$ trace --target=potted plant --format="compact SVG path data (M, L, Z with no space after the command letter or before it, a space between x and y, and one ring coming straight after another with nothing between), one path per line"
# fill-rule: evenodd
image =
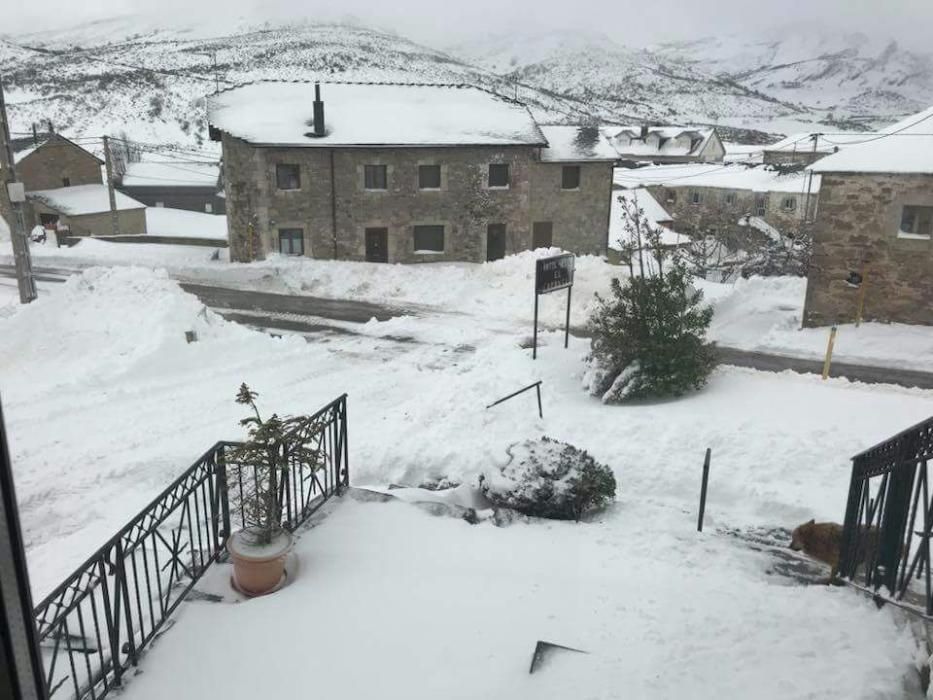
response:
M271 592L282 582L285 575L285 561L292 544L292 534L282 526L283 498L289 469L295 464L309 465L314 471L323 465L320 451L308 445L319 428L315 420L305 416L279 418L275 413L264 421L256 404L257 393L242 383L235 401L251 408L253 413L239 422L248 429L248 439L232 451L228 458L240 472L237 482L243 485L239 495L245 527L228 537L226 546L233 563L235 587L246 595L255 596Z

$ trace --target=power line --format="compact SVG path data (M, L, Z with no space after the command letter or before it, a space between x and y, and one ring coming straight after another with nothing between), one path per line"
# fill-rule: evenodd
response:
M833 145L846 146L859 145L876 141L893 136L899 135L910 136L920 136L929 134L920 134L914 133L906 134L902 134L903 131L933 118L933 109L930 112L919 119L893 131L884 133L872 138L861 141L842 143L836 143L824 138L826 142Z

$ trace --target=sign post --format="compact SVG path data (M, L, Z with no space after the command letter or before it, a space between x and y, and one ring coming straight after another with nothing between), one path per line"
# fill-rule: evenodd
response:
M533 359L536 359L538 330L538 295L551 293L566 288L568 292L565 325L565 348L569 347L569 328L571 295L575 266L575 256L569 253L545 258L541 258L536 261L534 313Z

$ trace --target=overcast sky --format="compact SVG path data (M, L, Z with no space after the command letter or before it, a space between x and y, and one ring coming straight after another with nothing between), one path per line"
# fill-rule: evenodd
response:
M227 18L236 12L258 20L278 20L286 17L338 19L343 15L354 16L362 23L392 29L425 43L441 46L464 39L510 29L541 30L555 28L583 29L603 32L616 40L635 46L725 32L747 32L756 36L775 26L791 23L816 24L849 32L862 31L879 40L893 38L912 48L933 51L933 0L706 0L428 0L171 0L0 0L1 32L36 31L52 22L59 25L128 14L151 13L156 6L161 18L206 21L216 12Z

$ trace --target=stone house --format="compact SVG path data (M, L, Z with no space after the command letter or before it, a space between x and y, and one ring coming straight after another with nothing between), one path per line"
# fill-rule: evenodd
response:
M220 181L220 163L195 163L170 161L129 162L115 184L117 189L147 206L171 208L215 214L225 214L225 202Z
M850 147L815 163L811 168L822 176L818 213L813 229L813 250L808 279L803 322L806 327L853 321L862 302L864 320L933 325L933 142L928 124L918 123L914 133L906 129Z
M27 192L26 217L31 226L39 225L46 229L53 230L64 236L110 236L113 232L108 189L104 184L92 184ZM146 206L117 191L116 204L120 235L146 234Z
M64 187L100 184L104 182L101 168L103 161L93 154L60 134L52 133L39 145L16 154L15 158L17 179L24 183L26 191L45 190Z
M655 166L632 169L616 168L615 183L623 188L645 187L673 218L673 230L690 236L711 235L734 241L739 247L746 236L758 236L749 225L749 218L753 217L786 234L799 232L815 216L821 177L804 172L783 172L764 165L729 164L711 167L703 164L688 165Z
M606 253L612 166L617 156L596 127L540 127L523 104L474 87L446 85L264 82L226 90L207 98L211 138L221 141L231 259L252 261L273 252L322 258L381 262L484 261L527 249L554 245L577 253Z
M622 160L659 163L722 162L726 153L725 148L716 130L708 128L670 127L605 127L604 132Z

